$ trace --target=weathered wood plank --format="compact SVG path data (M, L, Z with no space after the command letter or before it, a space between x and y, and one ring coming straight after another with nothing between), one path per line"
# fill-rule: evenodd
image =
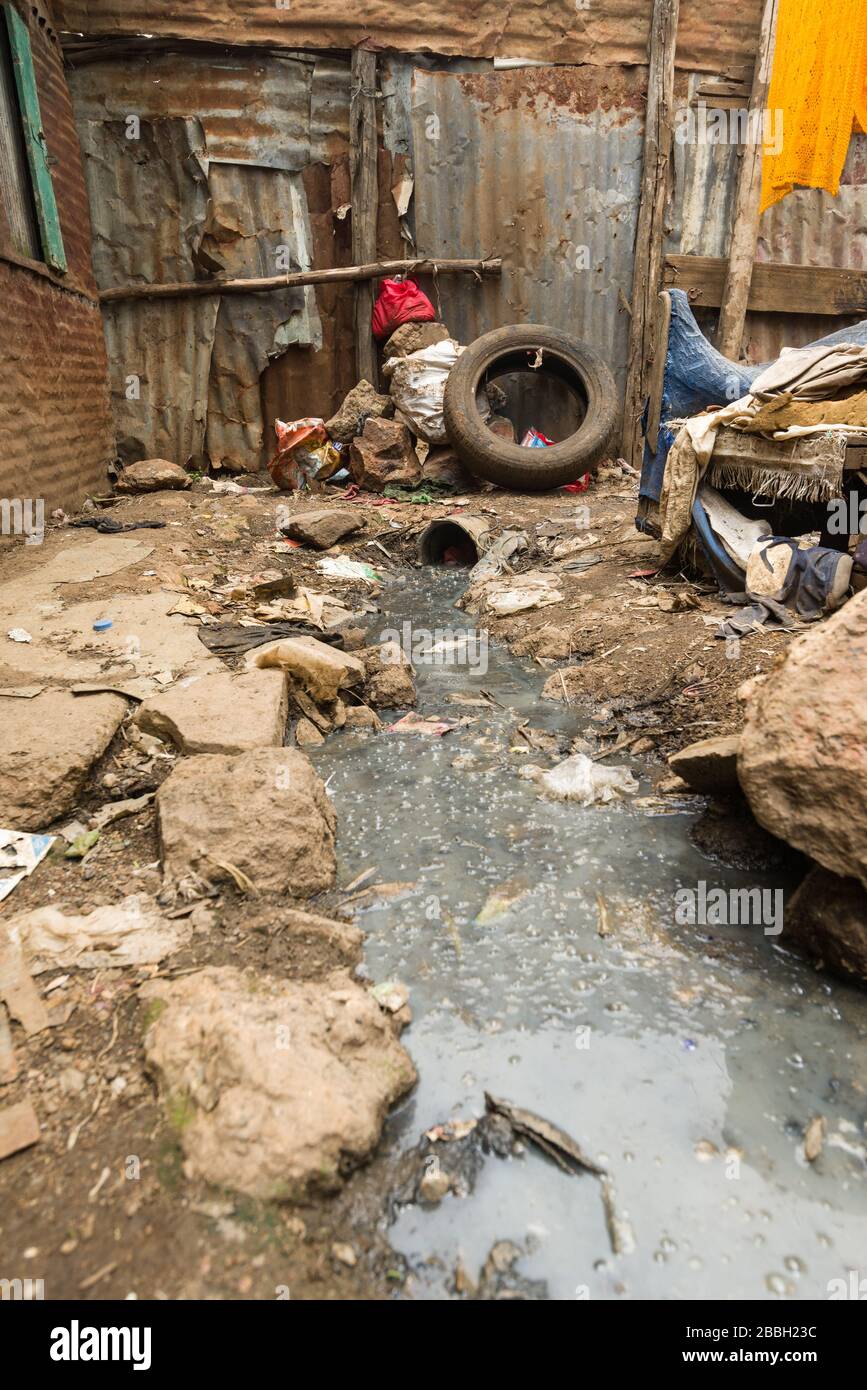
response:
M736 361L741 357L743 335L757 242L761 187L763 147L754 133L761 129L770 83L779 0L765 0L759 35L755 72L749 106L747 128L754 136L743 146L738 174L726 279L724 285L717 337L718 351Z
M664 346L657 341L655 324L662 269L662 254L666 211L671 194L672 171L674 72L680 0L654 0L651 23L643 172L636 238L623 433L624 457L635 467L641 467L643 444L640 421L655 356Z
M749 311L826 315L867 314L867 273L854 270L798 265L755 263L747 302ZM671 255L665 259L664 284L688 291L700 307L719 307L723 301L727 264L724 258Z
M351 62L350 151L352 222L352 252L354 264L374 262L377 257L377 230L378 196L376 89L377 65L375 52L360 48L353 50ZM363 281L356 285L355 300L356 376L376 386L378 382L376 347L370 328L374 297L372 281Z

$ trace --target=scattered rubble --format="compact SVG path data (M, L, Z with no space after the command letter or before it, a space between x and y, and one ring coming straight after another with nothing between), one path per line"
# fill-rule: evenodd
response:
M740 735L723 735L699 741L670 756L669 763L672 773L680 777L695 791L712 794L737 790L739 785L737 774L737 759L740 740Z
M283 534L319 550L327 550L345 538L363 529L363 522L358 514L336 509L307 511L291 518L282 527Z
M183 893L185 885L230 881L250 892L293 893L305 898L332 885L336 870L334 845L336 818L324 788L308 759L295 749L260 749L235 756L205 754L187 758L178 763L161 786L156 799L164 874L170 887Z
M39 1142L41 1136L38 1118L30 1101L24 1101L0 1110L0 1161Z
M475 481L454 449L447 445L430 449L421 467L421 484L429 483L450 491L459 492L470 490L475 486Z
M183 754L203 754L208 753L237 754L256 748L282 746L284 739L288 703L285 673L281 670L257 669L239 674L218 673L180 682L170 689L144 700L134 717L134 723L143 731L172 744Z
M165 490L188 489L191 485L191 477L183 468L165 459L154 458L132 463L124 468L115 483L116 490L121 493L147 493Z
M412 437L406 425L397 420L369 419L366 423L362 434L353 440L350 449L349 465L353 478L360 487L381 493L386 486L396 484L413 486L421 480L421 468L412 443Z
M823 1115L812 1116L805 1129L804 1136L804 1155L806 1160L811 1163L820 1157L824 1146L827 1124Z
M145 1050L185 1154L187 1174L254 1197L285 1200L338 1189L349 1168L369 1155L378 1141L386 1112L415 1082L415 1069L397 1037L396 1027L370 994L347 976L336 975L322 983L298 983L223 967L206 969L173 981L159 980L139 991L146 1006Z
M377 731L382 728L382 722L374 710L365 705L349 705L346 709L344 725L346 729L356 731L360 730Z
M417 697L412 664L398 642L393 641L360 649L356 654L363 663L365 672L362 693L364 700L371 710L382 709L396 709L415 706Z
M67 813L76 804L92 764L105 752L128 710L128 701L114 694L99 694L77 697L64 690L50 689L29 700L5 701L0 728L0 824L27 830L42 830Z
M770 832L804 852L834 874L858 879L867 887L867 688L862 678L862 660L867 631L867 593L857 593L843 608L793 642L783 663L752 689L746 704L746 718L738 759L738 776L756 819Z
M395 357L405 357L441 342L451 336L445 325L439 322L408 322L398 327L386 342L383 351L384 363Z
M394 403L389 395L380 395L368 381L362 380L346 396L340 408L333 417L326 422L325 427L330 439L336 444L348 446L370 418L374 419L391 417L394 413Z
M303 717L295 725L295 740L298 748L321 747L325 741L324 736L310 719Z
M797 944L819 963L840 974L867 984L867 892L861 882L852 878L842 878L821 867L814 867L807 875L787 905L784 927L784 939Z

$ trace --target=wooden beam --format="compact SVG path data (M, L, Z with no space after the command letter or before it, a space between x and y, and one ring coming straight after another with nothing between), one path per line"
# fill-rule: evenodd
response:
M741 355L744 328L754 263L758 231L763 147L759 134L763 129L771 76L778 5L778 0L765 0L759 35L756 64L747 118L747 139L740 157L727 271L718 326L717 347L722 354L736 361Z
M375 262L369 264L289 273L280 276L250 279L209 280L158 284L134 284L103 290L99 297L102 303L115 302L120 300L197 297L212 295L261 293L295 287L331 283L372 281L385 276L401 273L468 273L478 278L500 275L502 264L501 258L494 257L485 259L455 259L435 260L424 258Z
M358 48L353 50L351 59L350 150L353 261L358 264L376 261L377 255L378 190L376 89L377 73L376 53ZM371 326L374 297L372 283L362 280L355 288L355 310L356 376L378 386L377 354Z
M656 341L655 328L658 292L660 288L665 218L671 190L672 168L674 72L680 0L653 0L650 32L648 82L643 170L635 251L623 434L623 455L636 469L641 467L643 447L640 421L655 353L665 348Z
M755 263L752 274L747 307L750 311L820 315L867 315L867 272L802 265ZM719 307L723 302L728 262L723 258L671 255L665 259L664 280L666 286L675 286L688 292L692 300L700 307Z

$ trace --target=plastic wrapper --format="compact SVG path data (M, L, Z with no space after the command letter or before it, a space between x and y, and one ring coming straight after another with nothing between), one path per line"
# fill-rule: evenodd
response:
M267 467L275 485L284 491L295 491L307 486L314 480L322 482L333 476L341 468L343 461L340 448L329 439L323 420L317 417L311 417L288 423L276 419L277 452Z

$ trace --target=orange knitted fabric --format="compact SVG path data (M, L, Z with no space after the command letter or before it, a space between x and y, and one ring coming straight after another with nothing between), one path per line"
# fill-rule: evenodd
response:
M797 185L821 188L836 196L856 115L862 128L867 130L867 0L780 0L772 77L768 99L770 113L782 111L782 149L778 154L765 149L763 161L762 211L779 201Z

